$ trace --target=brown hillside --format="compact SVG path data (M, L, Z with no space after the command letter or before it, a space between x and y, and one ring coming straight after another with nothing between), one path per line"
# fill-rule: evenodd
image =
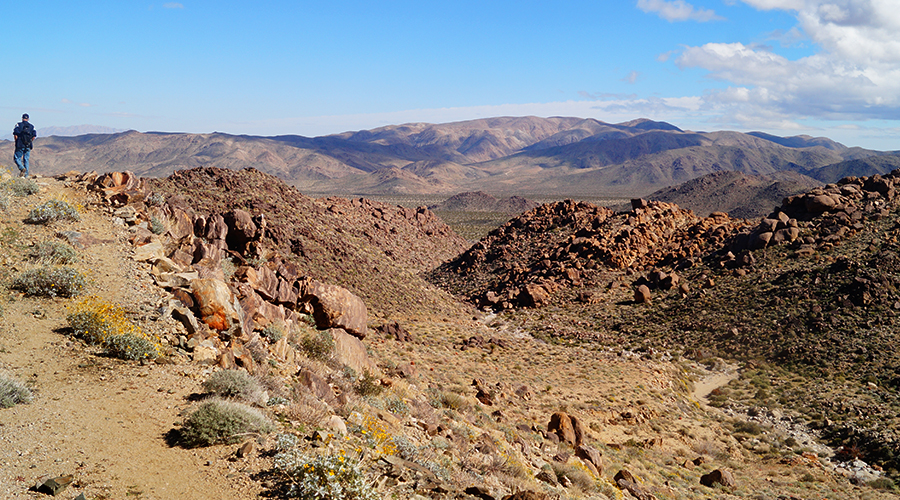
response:
M819 181L791 172L783 172L769 176L757 176L744 174L739 172L726 171L708 174L673 187L665 188L647 196L651 199L676 204L702 214L706 214L717 211L728 213L732 217L749 219L761 217L771 212L772 208L780 205L784 198L809 190L820 185Z
M416 307L422 299L423 283L409 278L458 254L467 244L424 207L416 210L360 199L352 201L341 198L315 199L305 196L276 178L253 169L235 170L205 168L178 172L166 179L147 179L150 189L179 197L178 203L196 213L208 216L239 209L265 219L265 239L283 255L296 255L294 262L301 273L317 279L337 283L359 293L376 311L407 311ZM265 248L261 247L255 257L266 258Z

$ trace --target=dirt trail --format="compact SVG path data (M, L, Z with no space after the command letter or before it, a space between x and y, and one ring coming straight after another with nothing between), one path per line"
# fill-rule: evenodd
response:
M709 401L707 397L711 393L716 389L726 385L741 376L737 366L727 366L723 372L715 372L708 376L698 381L694 384L693 397L704 404L709 405Z
M7 499L35 498L28 490L41 476L74 475L74 483L60 495L69 499L84 491L87 498L192 499L257 497L250 481L236 470L242 466L227 461L232 447L217 447L195 450L167 446L165 435L180 419L179 412L188 406L187 396L198 391L201 369L188 365L146 365L102 357L62 333L70 299L44 299L23 297L12 291L2 309L0 332L0 368L32 386L35 394L33 403L0 410L0 497ZM68 200L84 203L88 201L53 179L39 179L41 193L23 198L14 198L14 204L1 216L4 230L3 258L14 273L28 267L16 254L33 242L56 237L58 231L80 231L92 244L79 251L78 268L89 277L88 292L133 310L150 310L161 298L158 290L147 282L146 271L130 259L126 228L112 224L110 217L87 209L81 212L81 221L45 227L21 224L30 208L62 193Z

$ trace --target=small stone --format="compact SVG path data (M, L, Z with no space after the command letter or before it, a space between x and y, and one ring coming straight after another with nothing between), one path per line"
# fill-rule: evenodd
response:
M235 455L239 458L245 458L252 454L255 449L255 444L253 440L248 440L243 443L236 451Z
M73 480L73 475L65 475L49 479L48 479L38 486L37 491L55 496L64 490Z

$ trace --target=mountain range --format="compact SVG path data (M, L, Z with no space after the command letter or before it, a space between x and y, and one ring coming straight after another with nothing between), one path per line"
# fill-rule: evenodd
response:
M466 191L485 191L497 196L524 195L535 197L622 198L641 196L714 173L731 171L775 181L786 175L803 184L833 182L845 176L884 173L900 166L900 155L846 146L826 138L805 136L780 137L758 132L744 133L729 131L700 132L683 130L671 124L644 119L615 124L580 118L499 117L443 124L413 123L312 138L293 135L265 137L216 133L196 134L128 131L110 134L88 134L71 137L49 136L37 141L33 159L36 171L50 176L71 170L103 172L126 169L146 177L164 177L177 170L203 166L236 169L251 167L278 177L310 194L373 195L431 194L450 195ZM2 143L0 154L11 156L12 144Z

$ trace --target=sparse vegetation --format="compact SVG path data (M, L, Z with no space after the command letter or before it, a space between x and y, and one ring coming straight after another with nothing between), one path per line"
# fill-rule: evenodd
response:
M27 178L13 177L3 182L0 186L0 190L4 191L13 196L20 197L26 197L38 193L40 189L37 183L33 179Z
M77 259L77 252L72 246L66 243L57 241L42 241L29 248L28 257L45 266L62 265L69 265L74 263Z
M30 389L24 384L13 377L1 371L0 372L0 408L9 408L18 404L29 403L33 400L33 395Z
M54 199L43 203L33 208L28 215L24 222L31 224L48 224L59 221L78 221L80 218L77 208L68 202L63 200Z
M296 449L280 452L275 458L275 470L287 481L285 496L313 500L377 500L379 496L361 470L359 461L342 453L314 456L310 456Z
M124 309L97 296L89 296L72 306L70 314L66 318L74 336L84 339L88 344L103 346L111 356L127 360L150 359L158 357L162 349L160 340L146 333L128 318Z
M316 360L325 361L331 358L334 348L334 339L330 333L326 330L322 330L307 334L300 340L300 349L310 358Z
M219 397L237 399L252 404L263 406L268 398L266 392L259 382L245 371L236 369L226 369L217 371L211 374L203 384L204 390Z
M233 443L249 436L267 433L272 431L274 427L270 420L258 410L241 403L215 398L202 402L187 416L180 430L180 442L187 447L198 447L224 443Z
M87 283L86 278L78 271L70 267L54 267L43 266L24 271L14 278L11 288L21 291L27 296L54 297L74 297L80 295L86 289Z

